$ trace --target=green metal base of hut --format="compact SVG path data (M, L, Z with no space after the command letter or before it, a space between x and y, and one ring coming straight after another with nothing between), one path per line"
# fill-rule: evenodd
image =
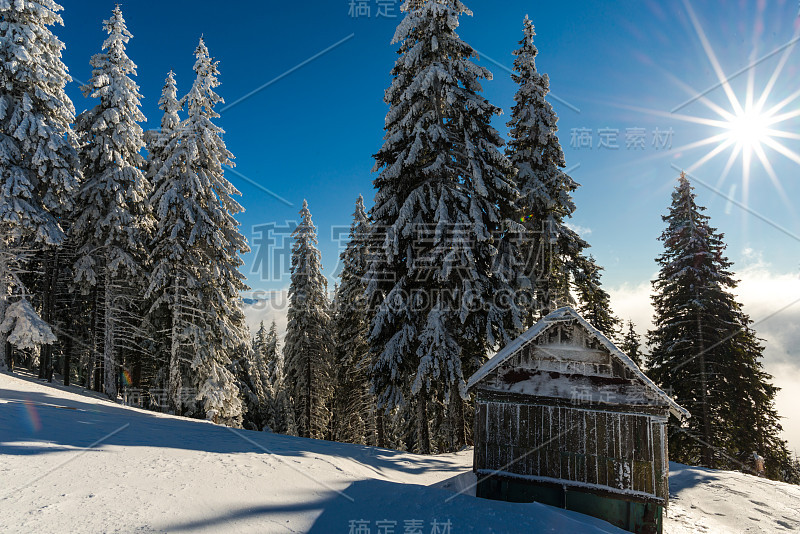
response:
M537 502L573 511L601 519L621 528L637 534L662 534L662 519L663 505L652 502L629 500L627 496L617 495L587 489L542 482L538 482L497 475L493 475L478 481L476 496L483 498L522 503Z

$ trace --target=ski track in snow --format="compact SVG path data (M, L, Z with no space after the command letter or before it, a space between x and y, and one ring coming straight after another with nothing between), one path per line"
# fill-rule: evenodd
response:
M396 532L404 532L404 520L423 519L423 532L430 532L433 521L452 521L451 534L468 532L623 533L604 521L538 504L514 504L475 498L471 450L429 457L376 448L230 429L208 423L117 405L97 394L75 387L45 384L29 376L0 374L0 530L3 534L80 532L129 533L191 532L281 532L348 533L350 520L368 520L372 532L377 532L376 520L397 520ZM747 475L671 464L670 487L672 498L665 524L665 534L714 533L780 533L800 531L800 488ZM117 430L94 448L86 448ZM236 435L241 432L259 447Z

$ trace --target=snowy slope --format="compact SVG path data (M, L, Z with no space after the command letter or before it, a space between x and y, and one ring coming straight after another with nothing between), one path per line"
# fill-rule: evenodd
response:
M670 463L670 491L672 498L665 526L668 534L684 534L700 532L757 533L800 532L800 486L790 485L736 472L719 471Z
M378 520L396 521L395 533L403 533L408 521L417 520L426 534L438 523L451 522L450 534L467 532L622 533L619 529L595 519L537 504L518 505L474 498L471 451L427 457L380 449L238 430L120 406L76 388L53 387L30 378L0 374L0 533L33 532L288 532L349 533L351 521L367 520L370 534L378 532ZM700 531L711 532L786 532L800 527L800 491L796 488L743 475L672 465L675 497L667 532L675 534Z

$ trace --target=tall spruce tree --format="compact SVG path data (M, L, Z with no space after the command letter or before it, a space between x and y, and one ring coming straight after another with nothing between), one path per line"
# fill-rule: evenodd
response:
M377 241L368 276L369 305L376 306L371 322L370 345L373 356L372 383L381 409L389 412L410 402L414 404L416 425L408 445L422 454L432 452L430 422L443 420L434 411L449 412L452 448L459 448L467 442L469 427L463 401L466 396L465 378L487 359L487 353L514 336L522 326L519 310L512 297L520 283L517 266L520 258L514 241L505 239L504 232L513 226L515 190L510 178L513 169L499 148L504 143L490 123L499 110L480 96L482 79L491 79L491 72L471 62L476 52L456 34L461 14L472 14L460 0L430 0L426 2L408 0L401 8L407 13L397 29L393 42L400 44L392 82L384 97L390 108L386 120L384 144L376 155L375 204L372 213Z
M271 336L271 332L267 331L262 320L260 324L252 343L255 355L256 364L258 367L258 377L259 386L263 391L268 392L272 390L271 380L273 361L274 356Z
M305 200L300 213L301 221L293 233L288 321L284 352L285 358L285 380L290 392L298 436L322 439L327 435L330 416L328 406L332 392L333 380L332 373L329 305L327 293L327 281L322 272L321 255L317 247L317 231L308 208L308 204Z
M763 348L751 327L752 322L730 292L738 285L730 270L732 264L724 255L723 235L709 225L709 216L704 215L685 173L681 173L669 212L663 219L667 226L660 238L666 250L656 259L661 268L654 282L655 328L648 334L652 353L648 360L650 376L663 387L672 391L677 401L691 411L692 417L681 427L671 426L669 445L671 458L684 463L698 463L707 467L737 469L749 463L754 451L766 458L769 476L776 477L782 468L791 464L785 443L778 437L781 427L774 406L775 388L761 364Z
M265 363L265 369L271 385L274 377L278 371L279 349L279 341L277 331L277 326L274 320L273 320L268 331L262 320L256 333L254 340L254 345L262 355Z
M202 38L195 52L196 61L194 69L197 76L190 91L181 101L188 114L164 148L163 164L154 177L154 191L151 200L157 221L155 236L151 251L152 273L147 296L152 299L151 312L165 308L169 316L169 397L173 411L202 416L218 422L236 426L241 420L241 403L234 378L228 368L235 353L248 338L239 293L246 288L239 268L243 263L239 255L250 250L234 216L244 210L233 197L240 194L225 177L223 166L234 164L223 139L224 131L212 121L219 116L213 108L224 100L213 90L218 86L218 63L212 60ZM185 388L190 389L195 394L187 399Z
M601 279L602 268L597 265L591 254L588 258L579 257L578 264L580 268L575 279L575 289L579 299L578 310L586 320L612 341L616 341L619 334L620 321L611 310L611 299L609 294L602 288Z
M622 335L622 339L619 348L635 362L640 368L643 363L643 358L641 337L635 330L635 325L631 319L627 323L627 331Z
M85 95L99 100L98 105L80 115L77 120L82 167L85 180L77 196L78 216L72 229L72 236L78 248L74 269L76 282L86 290L93 288L100 297L101 304L96 311L103 319L97 322L102 333L103 382L105 394L113 398L117 396L117 378L119 371L122 328L138 299L134 294L139 289L130 282L144 277L145 250L153 224L148 202L151 188L143 173L145 161L140 153L144 147L143 131L139 123L146 120L140 109L139 88L132 78L136 73L136 65L127 57L125 49L132 35L127 29L121 10L118 5L103 26L109 35L103 45L103 52L92 57L93 74L89 82L82 88Z
M0 323L4 317L9 306L19 302L18 307L33 310L20 275L26 269L32 252L61 245L66 237L60 219L73 211L73 196L81 181L79 159L75 148L76 138L70 126L74 120L74 108L64 89L71 79L61 58L64 45L50 30L52 25L64 25L59 13L63 8L52 0L33 0L24 2L0 2L0 106ZM7 366L7 334L0 330L0 371ZM42 329L40 339L49 338ZM45 326L42 322L34 320L34 324Z
M334 440L372 445L377 443L374 399L369 389L368 362L368 323L367 304L365 296L368 255L367 250L370 226L363 202L363 196L358 196L349 235L349 242L340 257L342 268L339 287L335 294L332 326L334 342L334 360L336 364L336 381L334 411Z
M168 155L167 148L178 132L177 131L181 124L180 112L182 107L177 96L178 92L174 72L170 71L166 79L162 90L162 94L158 104L163 113L159 129L149 131L144 134L148 153L147 168L147 177L152 184L164 164L165 160Z
M158 104L163 113L159 128L145 132L145 140L148 152L146 177L155 190L162 185L167 176L159 175L169 155L168 148L175 138L181 125L180 113L182 106L179 100L174 71L170 71L165 81ZM159 305L153 306L153 302L147 302L148 312L146 316L145 327L150 346L149 352L151 356L148 362L154 374L160 377L158 387L169 389L167 378L169 374L178 372L178 360L170 357L172 349L172 314L164 301ZM172 409L178 409L173 404Z
M270 411L273 403L273 397L271 385L267 375L266 364L260 344L245 342L233 356L230 370L236 378L240 396L244 405L242 421L244 429L257 430L270 429L271 415Z
M274 431L277 416L275 412L276 398L276 392L273 386L272 378L275 363L271 336L262 320L260 324L252 343L253 360L250 365L249 378L254 386L254 390L261 390L258 400L257 412L259 422L257 426L261 429L267 428Z
M284 372L284 360L280 345L276 322L273 319L269 330L263 338L257 337L257 343L263 347L262 351L266 363L267 373L269 377L272 394L272 405L270 411L271 418L269 424L272 431L287 434L297 434L290 395Z
M578 234L567 226L566 222L576 210L571 194L580 186L564 170L566 162L557 134L557 115L546 98L549 92L549 77L537 71L535 61L538 51L534 44L535 29L527 15L524 21L524 36L515 54L513 81L519 85L509 125L510 133L507 154L517 170L515 181L520 193L518 216L524 224L522 246L526 272L532 284L532 301L526 315L526 325L534 323L544 310L551 310L561 305L574 304L570 292L571 278L585 262L581 252L589 246Z

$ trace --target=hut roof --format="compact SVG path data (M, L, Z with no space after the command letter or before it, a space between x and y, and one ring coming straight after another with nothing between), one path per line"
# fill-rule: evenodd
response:
M645 375L632 359L619 349L616 345L590 324L576 311L570 307L563 307L554 311L543 318L512 342L507 345L477 371L468 381L468 389L473 387L528 343L537 338L549 326L555 323L576 320L588 334L597 339L602 346L608 350L610 354L630 370L644 385L650 389L669 406L670 412L680 419L690 417L690 413L662 390L650 379Z

